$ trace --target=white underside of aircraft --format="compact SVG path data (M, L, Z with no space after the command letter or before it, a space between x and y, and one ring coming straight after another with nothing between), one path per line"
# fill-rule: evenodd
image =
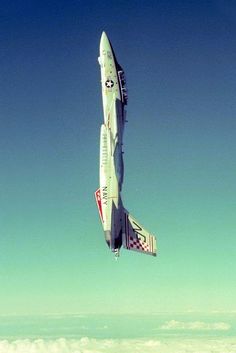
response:
M126 116L125 105L127 105L127 92L125 86L125 82L124 71L117 61L109 39L104 31L101 36L100 47L100 55L98 59L101 70L102 99L103 103L104 122L101 126L100 139L100 185L95 193L95 197L106 241L112 252L119 257L119 251L122 246L127 249L155 256L157 249L155 236L146 231L129 213L123 206L121 198L121 192L124 174L122 145L123 143L123 133Z

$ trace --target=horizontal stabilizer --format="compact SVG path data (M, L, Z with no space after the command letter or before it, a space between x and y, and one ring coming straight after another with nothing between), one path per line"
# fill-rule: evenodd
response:
M129 212L124 209L124 214L123 237L122 241L123 243L123 247L129 250L131 250L155 256L157 251L156 238L154 235L149 234L149 232L142 227L129 213Z

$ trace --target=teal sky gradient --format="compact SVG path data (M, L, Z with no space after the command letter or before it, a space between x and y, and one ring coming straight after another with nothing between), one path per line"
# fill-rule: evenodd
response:
M1 38L0 63L1 87L0 110L0 148L1 162L0 185L0 314L65 313L148 313L164 311L236 311L236 255L236 182L236 138L236 83L235 79L236 45L236 5L231 1L190 2L186 1L102 1L59 1L50 2L0 1L0 26ZM98 185L99 131L103 118L100 85L100 72L97 60L101 30L106 31L112 43L119 62L125 68L129 97L124 145L125 178L123 188L124 206L148 229L157 235L159 252L157 259L122 250L120 260L116 263L105 243L93 195Z

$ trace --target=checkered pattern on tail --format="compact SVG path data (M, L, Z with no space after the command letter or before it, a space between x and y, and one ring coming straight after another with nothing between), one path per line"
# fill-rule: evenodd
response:
M144 251L149 252L150 250L149 245L146 243L145 243L139 239L137 237L136 239L131 237L129 239L129 245L131 249L143 250Z

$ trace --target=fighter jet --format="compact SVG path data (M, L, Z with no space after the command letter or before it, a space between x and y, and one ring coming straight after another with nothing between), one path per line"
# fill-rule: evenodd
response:
M100 135L100 166L99 170L100 176L100 185L95 193L95 197L105 237L106 242L111 251L115 253L115 257L119 257L119 251L122 246L127 249L151 255L156 256L156 238L143 228L137 220L124 208L121 197L121 193L124 174L123 151L122 151L124 127L126 120L127 91L125 85L125 78L124 71L117 61L111 44L105 32L103 31L100 42L100 55L98 59L101 71L102 100L103 104L104 122L101 126Z

